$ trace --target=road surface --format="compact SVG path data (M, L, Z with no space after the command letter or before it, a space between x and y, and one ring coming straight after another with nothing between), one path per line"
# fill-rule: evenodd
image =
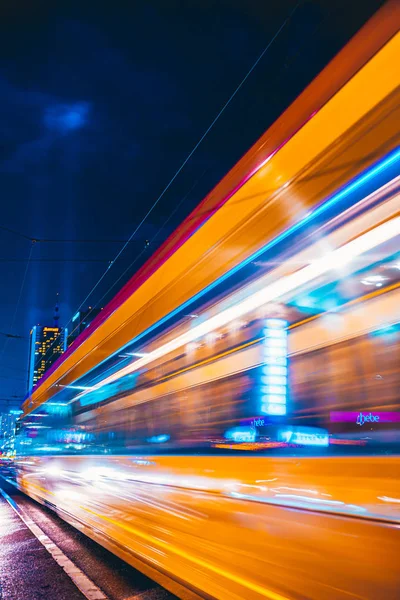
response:
M175 600L176 597L60 519L56 514L22 494L0 475L0 600Z

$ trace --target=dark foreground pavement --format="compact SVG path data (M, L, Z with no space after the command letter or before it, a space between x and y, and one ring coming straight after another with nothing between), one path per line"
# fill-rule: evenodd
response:
M82 593L64 569L53 557L0 493L0 600L89 600L164 600L178 600L174 596L66 523L51 511L36 503L22 494L0 476L0 487L8 496L17 509L23 511L29 522L34 523L53 545L61 563L71 561L78 574L78 580L87 577L94 585L87 593Z
M47 599L62 600L85 600L70 578L56 562L37 538L31 532L2 496L0 496L0 600L43 600Z

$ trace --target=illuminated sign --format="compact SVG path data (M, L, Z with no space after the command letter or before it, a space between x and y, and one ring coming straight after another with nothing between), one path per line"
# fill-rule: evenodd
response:
M380 415L374 415L371 413L367 414L363 414L361 411L358 416L356 421L357 425L361 426L365 424L363 423L369 422L373 423L375 422L379 422L380 417L378 416Z
M354 423L360 426L365 424L392 423L400 423L400 412L378 411L359 412L349 411L338 411L330 413L330 422L350 423Z
M265 324L263 346L263 363L261 381L260 406L260 413L272 416L281 416L286 414L287 410L287 380L288 376L287 367L287 350L288 346L287 337L287 321L279 319L267 319Z
M329 436L327 431L309 427L301 427L290 429L280 431L278 436L281 441L289 444L307 446L320 446L327 447L329 444Z
M43 331L48 332L58 332L59 330L60 329L56 327L50 328L52 327L45 327L44 326Z
M242 442L254 442L256 438L256 433L253 428L243 427L236 427L229 430L225 432L225 438L232 441L241 443Z
M263 427L266 425L264 417L251 417L245 419L241 421L241 426L245 425L249 425L251 427Z

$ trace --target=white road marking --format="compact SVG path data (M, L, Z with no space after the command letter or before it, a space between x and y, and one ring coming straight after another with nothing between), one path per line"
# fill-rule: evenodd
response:
M0 488L0 493L33 534L42 544L55 560L63 569L83 595L89 600L109 600L107 596L80 570L40 528L2 488Z

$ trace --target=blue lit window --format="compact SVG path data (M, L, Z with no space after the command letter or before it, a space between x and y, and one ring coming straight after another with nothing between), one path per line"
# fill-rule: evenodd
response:
M287 322L280 319L267 319L265 328L263 332L264 336L262 353L263 359L260 393L260 407L261 413L273 416L281 416L286 414L287 408L287 349L288 345L287 332Z

